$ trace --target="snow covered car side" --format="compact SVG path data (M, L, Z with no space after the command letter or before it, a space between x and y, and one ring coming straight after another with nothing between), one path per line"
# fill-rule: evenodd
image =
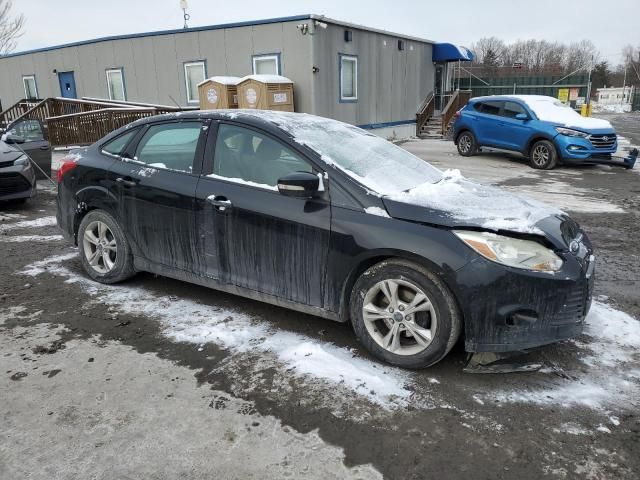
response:
M148 271L335 320L351 322L360 341L378 358L402 367L419 368L435 364L447 354L462 333L468 351L512 351L550 343L580 334L591 300L595 263L588 237L566 214L543 204L465 180L456 172L442 172L390 142L348 124L304 114L238 110L180 113L143 119L115 132L64 161L59 171L57 222L67 238L78 245L83 266L90 277L105 284L122 281L138 271Z
M569 107L552 97L533 95L496 95L471 99L467 105L458 112L453 128L453 137L460 154L464 156L473 155L479 148L484 146L519 152L529 158L531 167L538 169L553 169L558 163L603 164L618 164L632 169L633 163L617 161L611 157L618 149L616 132L607 120L583 117Z

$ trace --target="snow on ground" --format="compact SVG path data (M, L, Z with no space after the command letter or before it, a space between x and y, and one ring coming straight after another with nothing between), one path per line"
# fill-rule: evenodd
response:
M598 410L605 410L609 408L640 406L640 321L606 304L595 301L586 319L585 337L570 341L582 351L578 358L585 367L575 371L567 371L557 367L544 370L551 374L559 374L557 379L552 379L544 384L530 389L506 391L488 394L487 398L504 402L529 403L543 405L584 406Z
M8 236L4 236L0 235L0 242L9 243L34 242L39 242L60 241L65 238L61 235L28 235Z
M25 228L35 228L56 225L56 216L46 216L48 217L43 217L32 220L26 220L20 221L13 223L4 223L0 224L0 232L16 229Z
M176 341L192 343L196 346L213 343L229 351L231 356L226 364L240 363L252 354L259 357L259 369L249 374L242 369L243 382L257 382L265 369L274 368L287 385L292 377L303 384L312 395L315 402L325 402L329 408L338 409L338 398L356 397L380 406L385 410L392 410L410 405L415 408L433 408L433 398L441 394L438 379L430 379L429 384L433 390L429 392L416 392L412 373L361 358L351 350L296 333L280 330L257 318L253 318L240 311L164 296L142 287L105 285L94 282L68 268L68 261L78 256L76 251L32 263L18 273L28 276L36 276L45 272L66 278L66 283L76 283L96 301L107 305L122 313L147 316L160 322L164 335ZM617 418L609 412L639 405L640 396L640 321L601 302L595 302L586 320L585 335L567 343L576 347L577 366L562 367L554 365L534 374L522 375L517 388L495 391L468 391L461 385L461 402L470 401L481 407L503 403L520 403L563 407L584 406L604 413L614 426ZM437 407L459 409L444 401L437 401Z
M414 392L404 386L410 381L409 373L354 356L351 350L315 340L300 334L273 329L265 322L254 319L238 311L200 304L189 300L159 296L148 290L140 287L103 285L89 280L65 267L67 261L77 256L76 252L48 258L31 264L19 273L30 276L36 276L45 272L67 278L66 282L78 284L97 301L113 307L123 313L148 316L161 322L164 335L175 340L200 345L212 342L236 355L259 352L268 359L267 363L299 379L313 383L322 382L328 390L327 394L329 398L341 392L346 395L357 395L386 409L393 409L407 405Z

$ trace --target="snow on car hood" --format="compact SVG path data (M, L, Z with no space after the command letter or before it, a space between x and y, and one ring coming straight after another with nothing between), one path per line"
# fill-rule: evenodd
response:
M543 235L546 233L537 224L550 216L566 215L563 211L532 199L513 194L496 187L479 184L465 179L458 170L447 170L439 182L431 184L427 183L407 191L383 197L383 201L390 216L395 218L439 224L453 227L460 226L472 226L497 231L503 230L524 233Z

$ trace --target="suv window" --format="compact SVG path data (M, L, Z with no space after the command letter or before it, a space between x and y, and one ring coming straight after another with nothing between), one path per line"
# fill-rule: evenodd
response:
M106 152L113 155L120 155L128 143L138 131L138 129L132 129L127 132L119 136L102 146L102 151Z
M500 110L504 102L500 101L489 101L482 104L481 113L492 115L500 115Z
M275 187L279 178L293 172L300 171L312 173L312 167L298 155L278 141L249 129L226 124L221 124L218 130L215 152L213 173L218 176L233 179L237 179Z
M23 138L27 142L45 141L44 135L41 124L38 120L28 120L30 119L20 121L14 125L11 129L9 133Z
M503 110L503 116L511 118L515 118L516 114L526 114L528 117L528 114L524 107L518 103L514 102L506 101Z
M135 159L152 167L171 169L191 173L202 126L200 122L177 122L155 125L151 126L144 135L137 146Z

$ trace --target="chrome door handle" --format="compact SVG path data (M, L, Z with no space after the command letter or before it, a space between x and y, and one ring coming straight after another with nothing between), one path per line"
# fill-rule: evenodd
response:
M130 187L134 187L138 184L135 181L127 180L121 177L119 177L115 180L119 183L120 183L125 186Z
M207 197L207 201L215 207L218 211L223 212L231 209L233 205L232 202L223 196L211 195Z

